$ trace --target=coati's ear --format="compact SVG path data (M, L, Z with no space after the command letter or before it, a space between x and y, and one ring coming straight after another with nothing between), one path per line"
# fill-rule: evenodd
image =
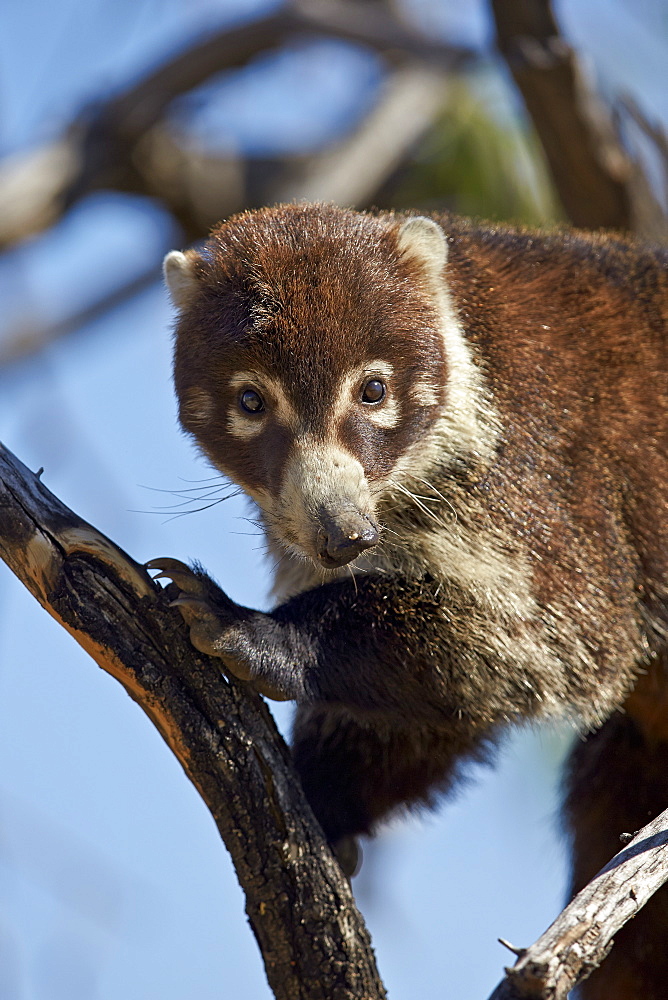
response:
M421 263L431 278L439 279L447 260L448 250L445 234L440 226L430 218L419 216L410 219L401 225L398 234L398 243L400 251L406 256L414 258Z
M179 310L184 309L189 303L197 290L198 282L193 267L196 251L189 250L185 252L175 251L169 252L164 259L163 266L163 274L174 306Z

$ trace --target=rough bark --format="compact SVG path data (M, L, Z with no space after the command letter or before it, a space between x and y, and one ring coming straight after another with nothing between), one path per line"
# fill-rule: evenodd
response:
M668 809L636 834L629 844L619 852L571 902L542 936L529 949L515 949L519 956L516 965L507 970L506 978L491 995L490 1000L565 1000L570 990L598 967L613 946L614 935L635 915L668 878Z
M0 444L0 555L46 610L85 648L100 666L119 681L157 727L205 801L230 852L247 901L246 910L264 960L269 983L278 1000L382 1000L386 995L377 971L369 937L346 880L330 852L306 802L285 745L263 701L246 686L220 674L219 663L194 651L185 626L167 596L137 563L55 498L35 476ZM614 935L668 878L668 809L636 835L573 900L541 938L528 949L514 949L520 956L489 1000L563 1000L570 989L594 970L611 949Z
M47 611L68 630L102 668L118 679L159 730L209 807L233 861L247 900L247 914L262 953L269 983L278 1000L380 1000L385 997L367 932L348 883L329 850L293 772L288 751L263 702L251 689L221 675L219 663L195 652L178 611L169 607L167 596L133 560L57 500L35 476L0 445L0 555Z

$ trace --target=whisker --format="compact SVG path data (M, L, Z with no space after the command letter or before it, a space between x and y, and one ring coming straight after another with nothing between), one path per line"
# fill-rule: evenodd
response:
M381 536L387 533L391 534L397 537L397 538L401 538L401 536L398 532L391 528L386 525L381 525Z
M250 524L264 532L264 525L262 521L258 519L254 519L250 517L240 515L238 519L246 522Z
M178 490L153 487L143 484L138 484L139 487L153 492L166 493L177 496L187 496L191 494L196 495L200 493L208 491L213 493L232 488L233 487L236 494L242 492L240 488L237 488L227 480L216 485L212 485L200 486L187 489L182 488L176 489Z
M230 495L220 497L216 497L204 495L196 498L186 498L179 502L173 504L158 506L153 509L158 512L186 506L193 503L201 503L208 500L212 500L213 503L219 503L230 498Z
M261 552L265 555L270 554L270 550L267 544L263 543L252 548L251 551L256 552Z
M175 513L172 517L168 518L164 523L168 523L172 520L191 514L198 513L202 511L207 510L215 506L227 498L219 498L206 505L196 508L190 510L186 510ZM159 511L154 511L152 512L144 512L147 513L162 513Z
M227 480L228 477L220 474L213 476L200 479L193 479L193 480L182 477L178 477L181 481L185 482L194 483L198 483L211 482L217 480Z
M418 496L414 494L407 488L400 483L392 481L392 485L413 501L418 508L435 522L440 523L440 520L435 513L428 508L421 500Z
M434 492L438 496L441 501L445 502L452 512L455 521L458 520L457 510L449 499L442 494L434 485L426 480L416 476L411 476L419 482L421 482Z

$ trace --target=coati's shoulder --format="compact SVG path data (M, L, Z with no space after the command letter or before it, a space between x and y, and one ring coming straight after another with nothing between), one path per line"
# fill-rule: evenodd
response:
M541 263L548 257L588 262L613 276L617 272L622 277L627 273L625 265L635 258L640 265L668 267L668 248L646 242L631 234L616 233L606 230L590 231L561 226L532 227L464 217L445 212L430 215L443 228L452 246L460 246L464 251L474 255L479 252L497 252L500 257L521 259L531 264Z

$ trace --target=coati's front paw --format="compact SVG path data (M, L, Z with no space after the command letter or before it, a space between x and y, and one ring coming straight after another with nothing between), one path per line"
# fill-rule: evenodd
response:
M288 700L289 696L279 690L267 681L256 676L249 661L242 655L244 614L249 612L234 603L202 570L194 569L177 559L165 557L151 560L145 564L147 569L159 571L154 579L170 579L179 589L178 595L169 605L178 609L190 630L190 640L198 651L222 660L226 671L241 680L250 682L259 693L275 700Z
M179 588L180 594L169 605L178 608L183 618L190 628L190 637L193 644L200 652L216 657L225 658L229 645L229 631L235 619L226 605L232 606L232 602L223 593L209 578L176 559L165 557L149 561L146 565L147 569L160 570L153 579L169 579ZM249 674L240 679L249 679Z

